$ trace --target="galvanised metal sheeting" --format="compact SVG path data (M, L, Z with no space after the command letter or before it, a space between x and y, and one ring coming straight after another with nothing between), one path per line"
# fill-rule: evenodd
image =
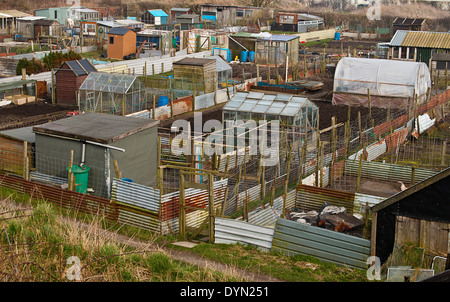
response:
M111 199L121 203L127 204L149 210L158 215L160 208L160 190L140 184L134 183L127 181L114 178L113 181Z
M161 228L160 221L159 217L146 213L132 209L121 206L123 205L118 205L118 223L133 226L145 229L151 231L159 233Z
M366 148L367 156L367 161L372 161L377 158L383 154L387 151L387 147L386 142L384 139L382 141L374 143ZM356 153L350 156L349 159L352 160L357 159L359 163L359 158L364 150L362 149Z
M253 225L257 225L267 227L274 228L276 223L277 217L281 216L280 215L280 211L275 210L272 206L268 206L264 208L259 208L253 212L249 213L248 223L249 223Z
M281 252L286 255L304 254L313 256L321 260L363 269L367 268L366 261L370 253L370 241L365 239L317 227L299 223L281 218L278 218L273 238L271 251Z
M250 188L245 191L242 192L237 195L235 195L228 199L225 204L224 214L226 215L230 215L242 207L243 207L243 203L246 197L248 196L249 200L247 201L250 202L260 199L260 195L261 185L259 184L255 186ZM231 190L230 189L229 195L231 194Z
M260 249L267 251L271 249L274 230L273 228L268 228L251 224L246 222L223 218L216 217L215 222L215 243L235 244L238 243L246 244L256 246Z
M179 217L179 197L180 191L175 192L169 193L161 196L161 220L164 221ZM185 191L185 205L189 207L195 207L201 209L207 209L208 201L208 191L206 190L190 188L186 188ZM226 189L228 185L228 178L223 180L215 181L214 184L214 203L220 203L223 201ZM196 211L191 209L186 209L186 213ZM187 219L187 223L189 226L189 222Z
M296 203L294 204L302 210L307 211L313 210L318 211L326 203L334 206L345 207L348 214L353 214L354 202L354 193L345 192L331 189L305 185L299 185L297 188Z
M385 200L387 198L372 195L368 195L359 193L355 193L354 206L354 214L359 214L364 215L365 211L366 203L368 203L370 208L371 207Z
M410 182L412 178L412 167L386 163L376 162L372 162L362 161L361 173L361 177L371 178L373 179L395 181ZM420 182L434 175L439 172L423 168L415 168L414 175L415 183ZM345 175L356 176L358 175L359 161L351 160L345 160Z

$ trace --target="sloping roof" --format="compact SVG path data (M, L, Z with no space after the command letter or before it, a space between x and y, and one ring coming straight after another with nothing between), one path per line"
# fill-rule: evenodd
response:
M0 18L13 18L24 17L31 16L30 14L26 13L16 10L0 10Z
M163 10L148 10L149 13L156 17L168 17L168 13L167 15Z
M106 144L111 143L159 124L159 121L131 117L127 117L110 114L88 113L84 113L79 115L51 122L41 125L33 127L34 133L45 135L45 134L56 135L83 140L87 140Z
M0 136L1 136L15 140L22 141L26 141L29 143L35 143L35 135L32 130L33 126L29 126L31 127L25 127L7 130L0 131Z
M426 19L422 18L397 18L393 21L393 25L402 26L421 25L425 22Z
M295 39L299 39L299 36L289 35L273 35L270 37L264 37L260 38L260 40L267 41L287 42Z
M185 58L172 63L175 65L187 65L198 66L202 66L215 62L215 60L214 59L198 58Z
M54 20L50 20L40 19L42 20L37 20L34 24L34 25L41 26L51 26L55 24L60 25L60 23L58 21Z
M216 60L216 71L220 72L221 71L228 70L232 70L232 67L221 57L217 55L209 57Z
M171 11L177 11L186 12L192 9L188 8L179 8L175 7L170 10Z
M16 19L19 21L33 21L45 19L48 17L40 16L25 16L27 17L21 17Z
M413 31L409 31L397 30L390 42L390 46L420 47L425 48L450 49L450 32L435 32Z
M124 27L114 27L107 33L109 34L120 35L124 35L130 31L132 31L131 29Z
M72 71L73 71L76 76L81 76L89 74L91 72L95 72L97 71L95 67L86 59L79 59L81 60L68 61L63 63L63 64L67 64Z

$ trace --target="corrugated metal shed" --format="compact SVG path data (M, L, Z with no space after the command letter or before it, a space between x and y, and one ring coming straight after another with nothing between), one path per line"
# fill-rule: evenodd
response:
M390 42L390 46L401 46L403 41L405 37L408 32L409 31L397 30Z

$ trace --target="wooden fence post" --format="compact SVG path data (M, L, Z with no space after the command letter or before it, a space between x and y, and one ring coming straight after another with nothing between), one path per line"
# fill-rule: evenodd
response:
M186 224L185 197L185 185L184 174L181 170L180 173L179 194L179 235L182 240L186 240Z
M215 238L214 238L215 220L214 190L214 179L213 174L209 173L208 176L208 196L209 226L209 242L214 244Z
M23 144L23 179L25 180L29 180L29 166L28 149L28 145L27 141L24 141Z

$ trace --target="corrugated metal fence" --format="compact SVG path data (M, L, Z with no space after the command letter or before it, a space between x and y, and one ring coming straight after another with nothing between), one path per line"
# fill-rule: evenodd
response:
M313 256L321 260L363 269L367 268L366 261L370 253L370 241L365 239L317 227L299 223L280 218L278 218L273 237L272 246L272 251L280 252L287 255L303 254Z

